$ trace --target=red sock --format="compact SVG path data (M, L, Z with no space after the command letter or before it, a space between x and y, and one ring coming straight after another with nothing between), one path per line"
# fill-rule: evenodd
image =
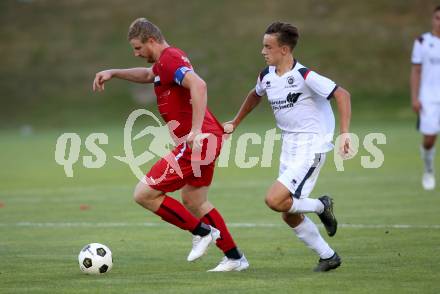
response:
M220 237L222 238L217 239L216 244L224 253L236 247L236 245L222 217L218 211L214 208L202 218L201 221L214 227L220 230Z
M163 220L176 226L184 230L193 231L197 227L200 222L197 218L190 213L182 204L173 198L165 195L165 197L160 207L155 213L160 216Z

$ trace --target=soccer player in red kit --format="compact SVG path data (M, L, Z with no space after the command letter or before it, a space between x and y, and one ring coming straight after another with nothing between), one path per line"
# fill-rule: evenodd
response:
M193 247L186 260L194 261L204 254L210 244L215 242L225 255L219 265L209 271L240 271L248 268L249 264L245 257L238 249L221 215L207 199L207 195L213 176L215 160L219 155L222 143L223 127L207 108L207 88L205 83L195 72L187 56L183 51L168 44L158 27L144 18L138 18L129 26L128 39L134 51L134 55L145 59L154 66L147 68L143 67L124 69L110 69L97 73L93 83L93 91L104 91L104 83L112 78L117 78L139 83L154 83L154 86L159 112L166 123L177 122L177 127L170 128L170 133L176 144L176 148L169 154L157 162L135 188L134 199L141 206L153 212L166 221L193 234ZM166 194L180 189L183 204Z

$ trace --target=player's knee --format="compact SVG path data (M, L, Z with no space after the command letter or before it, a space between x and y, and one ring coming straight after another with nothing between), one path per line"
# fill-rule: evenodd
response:
M195 215L199 215L200 214L201 206L204 204L199 201L197 201L189 197L182 197L182 202L185 207L191 212Z
M423 143L423 147L428 150L429 150L434 147L435 143L435 139L431 138L425 138L424 142Z
M183 205L188 209L191 211L194 210L195 206L196 206L194 202L195 201L193 201L189 198L187 198L183 197L182 200Z
M281 205L279 197L276 196L272 194L268 194L265 199L265 202L267 206L271 209L275 211L280 212L282 211L280 205L281 207Z
M153 200L157 197L157 191L156 191L149 189L149 187L142 183L139 183L136 187L133 196L135 202L141 205Z
M143 196L140 192L139 194L139 191L135 190L133 194L133 199L136 203L140 204L143 200Z
M144 193L143 193L137 189L136 189L133 194L133 198L136 203L140 204L144 202L146 197L145 197Z

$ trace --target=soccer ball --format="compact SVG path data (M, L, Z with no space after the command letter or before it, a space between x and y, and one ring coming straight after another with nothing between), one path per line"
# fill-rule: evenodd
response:
M85 246L80 252L78 256L78 260L81 271L87 274L101 274L111 271L113 263L112 254L109 248L102 244L96 243L92 243Z

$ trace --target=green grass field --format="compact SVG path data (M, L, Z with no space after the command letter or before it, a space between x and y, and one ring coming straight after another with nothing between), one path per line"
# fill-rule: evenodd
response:
M78 130L72 129L35 131L27 136L12 130L1 132L0 211L0 293L281 293L438 293L439 286L438 273L440 269L440 225L439 212L440 196L438 191L424 192L419 184L422 167L418 154L418 135L409 123L389 122L380 124L359 123L352 129L362 138L368 132L384 132L387 136L387 144L380 146L385 155L385 162L380 169L363 169L360 164L360 155L369 155L362 147L355 158L345 163L345 172L336 172L331 153L313 194L317 196L329 191L336 201L336 214L341 225L336 236L328 241L343 258L343 265L335 271L324 274L316 274L311 271L317 260L316 256L304 246L282 222L278 215L264 206L263 198L267 188L276 177L278 152L274 155L273 168L239 169L232 164L229 168L218 168L210 194L210 199L223 213L237 242L251 263L251 267L247 272L233 273L206 273L207 269L214 267L222 257L219 250L212 248L202 260L193 264L185 261L191 245L191 235L160 221L157 216L143 210L132 201L132 190L137 181L127 166L115 160L112 155L122 155L122 125ZM106 132L109 136L109 144L102 147L109 157L103 169L83 169L80 162L74 166L74 179L66 178L62 167L54 163L55 140L62 132L78 131L83 141L90 132ZM110 273L100 276L86 276L78 268L77 255L82 247L89 242L99 242L110 246L114 256L114 268ZM272 127L272 123L260 122L254 116L241 130L261 132ZM250 148L248 155L257 156L262 148ZM83 147L81 155L88 155ZM89 209L80 210L85 204Z

